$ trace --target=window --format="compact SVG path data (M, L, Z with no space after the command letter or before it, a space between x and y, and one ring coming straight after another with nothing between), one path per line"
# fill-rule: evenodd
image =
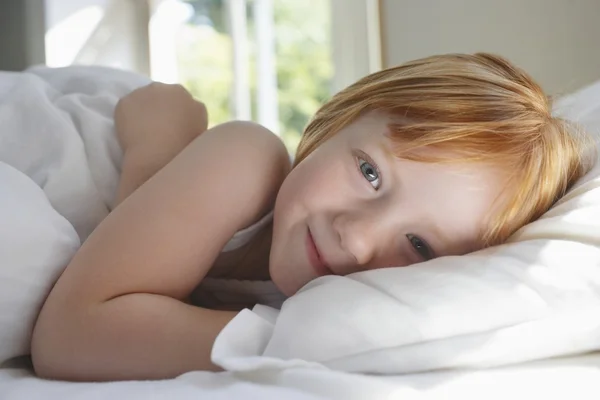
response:
M280 135L290 151L294 151L304 127L321 104L333 93L364 75L380 67L379 42L378 0L137 0L121 1L99 0L46 0L48 18L46 41L48 63L53 66L76 64L98 64L133 70L150 75L153 79L165 82L180 82L207 105L211 125L234 119L251 119L264 125Z
M313 2L292 0L193 0L181 1L167 0L158 6L152 17L150 35L153 77L159 80L180 82L208 106L211 125L234 119L244 119L257 121L280 135L290 150L294 151L304 127L322 102L331 95L333 68L331 45L330 1L322 0Z

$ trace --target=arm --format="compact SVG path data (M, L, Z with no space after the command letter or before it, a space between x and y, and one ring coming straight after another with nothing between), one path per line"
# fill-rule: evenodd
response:
M33 333L32 356L36 372L44 377L72 380L103 380L169 378L191 370L211 370L210 353L215 337L236 313L197 308L181 302L204 277L224 245L237 230L252 223L272 205L288 162L284 147L274 135L254 124L237 122L217 126L196 139L170 163L132 194L103 221L79 250L53 289L42 310Z
M114 207L122 203L128 197L148 180L175 158L186 146L173 146L173 150L167 153L158 154L145 146L137 147L124 153L116 196Z
M207 130L208 121L207 110L203 103L196 101L183 86L158 83L151 84L135 90L120 100L115 109L115 129L123 151L123 157L119 185L117 191L116 206L168 163L198 136Z

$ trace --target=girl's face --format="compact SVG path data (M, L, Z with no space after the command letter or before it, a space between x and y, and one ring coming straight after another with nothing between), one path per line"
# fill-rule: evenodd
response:
M480 235L503 186L504 176L498 171L480 164L457 163L447 164L420 163L397 158L391 152L391 143L386 131L391 118L381 113L371 112L361 117L324 143L293 169L282 185L275 205L270 267L271 278L284 294L292 295L311 280L326 274L346 275L351 273L373 269L414 264L442 256L464 254L481 248Z

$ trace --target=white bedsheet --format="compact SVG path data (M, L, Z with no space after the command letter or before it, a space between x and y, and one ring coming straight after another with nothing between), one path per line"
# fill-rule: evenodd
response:
M570 358L553 359L510 367L484 370L435 372L382 377L358 375L334 371L296 368L283 371L273 371L260 374L248 374L193 372L172 380L140 382L86 383L52 382L34 377L28 369L0 369L0 400L92 400L96 399L125 400L199 400L204 399L219 400L224 399L297 400L337 399L342 400L395 400L447 399L474 400L540 399L549 400L557 399L597 400L600 396L600 353Z

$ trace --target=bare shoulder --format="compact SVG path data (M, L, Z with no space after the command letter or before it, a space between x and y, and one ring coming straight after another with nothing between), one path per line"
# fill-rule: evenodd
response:
M214 127L207 132L212 138L204 138L214 149L226 158L219 163L220 167L225 169L223 176L230 180L231 185L235 186L231 192L245 197L248 202L255 204L259 203L260 214L266 212L272 204L283 181L291 168L290 159L285 146L279 137L265 127L249 121L232 121Z
M281 139L268 129L256 123L248 121L232 121L215 126L211 129L220 140L225 141L227 145L239 151L245 152L244 159L248 158L258 162L271 164L275 167L289 168L289 157L285 147ZM258 159L265 160L262 162Z

